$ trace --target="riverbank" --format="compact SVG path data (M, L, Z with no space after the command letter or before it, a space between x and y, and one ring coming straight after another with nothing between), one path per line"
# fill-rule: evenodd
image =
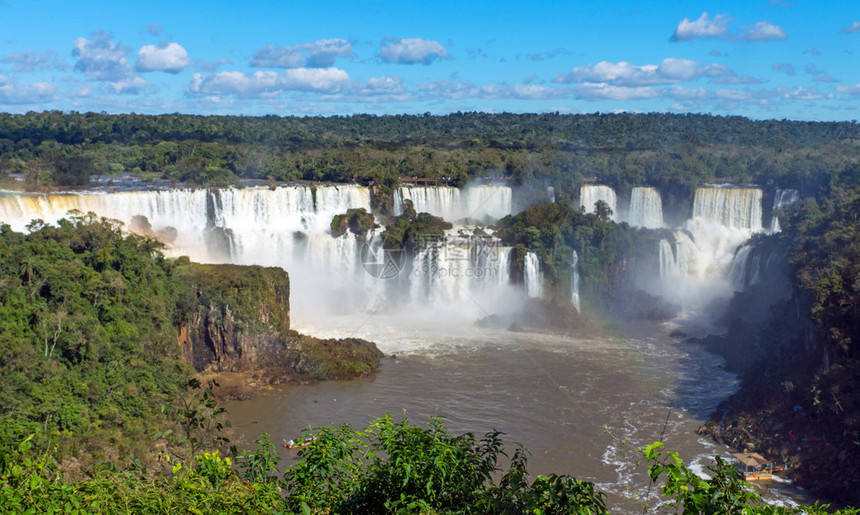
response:
M776 390L763 382L743 385L738 392L718 408L714 416L700 431L718 441L723 441L736 452L752 451L762 454L776 467L780 476L786 477L805 489L814 497L842 506L857 505L860 500L860 455L858 437L832 422L828 417L819 415L807 407L795 404L785 392Z

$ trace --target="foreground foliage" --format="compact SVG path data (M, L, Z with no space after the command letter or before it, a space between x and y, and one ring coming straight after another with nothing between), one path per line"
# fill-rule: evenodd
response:
M609 514L601 493L592 483L561 475L529 477L527 470L527 449L517 446L503 475L499 462L507 456L498 432L489 432L480 440L470 433L452 436L439 418L433 418L423 427L383 416L361 432L347 426L315 429L316 442L299 453L298 461L281 475L277 450L264 434L257 442L257 448L229 458L216 451L198 453L193 464L185 464L169 453L164 455L164 467L154 471L138 465L119 470L113 467L94 468L85 479L66 480L52 453L32 446L33 435L15 443L5 439L0 447L0 504L7 512L148 513L496 513L549 514L554 513ZM760 514L827 513L827 506L790 508L762 505L759 496L741 479L736 471L718 458L710 479L699 478L686 467L676 453L665 451L659 442L640 451L652 480L658 484L669 505L649 498L644 509L711 514ZM859 511L850 509L837 512L854 515Z

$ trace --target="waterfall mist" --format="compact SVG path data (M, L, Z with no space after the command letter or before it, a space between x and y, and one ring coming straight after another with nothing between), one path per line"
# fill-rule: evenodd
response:
M353 185L291 185L274 188L182 189L122 192L81 192L65 194L14 194L0 198L0 218L22 232L33 218L52 224L76 211L114 219L133 229L135 217L145 217L153 235L172 234L167 253L173 256L188 255L193 261L282 267L290 273L293 319L297 325L322 332L335 325L332 317L345 317L347 326L359 327L361 317L389 315L386 324L423 324L425 320L465 326L491 314L512 312L524 301L525 293L509 284L511 252L491 236L476 237L472 227L459 226L447 232L445 239L432 243L412 259L386 263L397 268L382 275L380 267L385 265L379 228L372 231L364 239L350 232L336 238L330 234L331 217L353 208L371 209L370 189ZM450 187L403 188L419 210L430 210L454 218L493 219L510 213L511 189L506 187L478 186L461 191Z
M386 262L379 227L363 238L349 232L335 239L329 230L332 217L353 208L371 209L370 189L354 185L288 185L274 188L184 189L114 192L94 191L58 194L9 194L0 198L0 218L21 231L35 217L52 224L73 210L115 219L134 229L136 217L145 217L153 235L169 242L168 253L173 256L186 255L196 262L250 264L282 267L291 274L293 319L310 330L325 330L336 325L332 317L346 317L353 326L360 327L362 318L395 315L388 323L398 325L403 321L418 325L443 319L448 324L467 326L490 315L511 315L528 297L539 298L545 295L541 261L536 252L528 252L523 261L523 285L511 285L512 252L485 228L477 233L471 225L458 225L410 258ZM707 188L696 190L691 217L654 248L654 270L638 270L637 284L646 291L683 307L686 316L708 313L711 302L729 298L741 282L751 282L757 265L743 261L753 254L741 247L754 234L762 231L761 190L753 188ZM487 184L458 189L447 186L404 186L395 191L395 210L399 212L405 199L411 200L416 210L433 213L448 220L495 220L512 212L512 188ZM661 194L655 188L633 188L629 211L612 215L638 227L657 228L663 227ZM582 205L603 200L614 211L617 207L615 192L605 185L586 185L580 190ZM578 256L574 251L569 300L580 311ZM786 189L774 201L776 207L796 201L796 193Z

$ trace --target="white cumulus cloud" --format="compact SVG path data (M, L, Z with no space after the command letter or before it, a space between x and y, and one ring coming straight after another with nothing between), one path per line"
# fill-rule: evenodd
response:
M798 86L792 89L784 88L777 88L777 92L783 99L790 100L816 100L828 98L833 98L833 94L826 94L815 88L806 88Z
M283 88L289 90L319 92L326 93L334 93L348 86L350 82L349 75L343 69L333 68L300 68L285 70L281 83Z
M136 94L140 92L150 84L144 79L138 76L134 76L117 81L113 81L109 83L114 92L120 94Z
M575 96L581 99L588 100L637 100L654 98L662 96L662 92L658 89L651 87L633 87L617 86L600 83L590 83L580 85L574 88Z
M140 72L162 71L173 74L177 74L189 66L190 62L189 54L182 46L174 42L157 45L145 45L138 51L135 69Z
M838 92L853 95L860 95L860 83L852 86L850 85L846 85L840 84L835 87Z
M843 28L839 31L843 34L852 34L860 32L860 22L856 21L853 22L853 23Z
M670 39L674 42L686 42L701 38L716 38L733 41L760 42L786 39L787 35L782 28L766 21L759 21L751 25L743 26L739 32L729 32L729 25L734 19L726 15L718 14L711 19L706 11L697 20L693 21L686 17L679 23Z
M206 75L198 73L193 75L186 89L190 93L196 95L233 95L241 97L260 97L273 96L288 91L299 91L325 93L335 93L350 85L350 78L345 71L335 68L296 68L284 71L283 75L273 71L257 71L251 74L235 71L226 71Z
M472 84L467 82L455 82L448 80L442 80L419 84L418 87L421 92L433 98L456 99L460 99L477 96L479 89Z
M534 100L563 98L569 96L569 91L559 88L552 88L531 84L516 84L510 87L511 96L520 99L536 99Z
M393 38L386 38L383 42L380 51L380 56L384 61L405 64L421 64L428 65L438 59L450 59L451 57L443 45L435 41L418 38L407 38L403 39Z
M725 65L713 64L704 66L693 60L674 58L666 58L659 65L649 64L638 66L625 61L615 63L604 61L586 66L574 68L571 72L560 74L553 81L557 83L603 83L617 86L634 87L672 84L694 80L704 77L714 78L719 77L734 77L734 72Z
M721 37L727 33L728 25L733 19L726 15L720 14L716 15L711 19L706 11L697 20L693 21L685 17L677 26L670 40L677 42L690 41L699 38L706 38Z
M16 80L0 75L0 105L19 104L26 104L46 101L52 99L55 95L56 91L53 85L45 82L38 82L30 84L20 84Z
M250 75L237 71L224 71L207 75L196 73L192 77L187 91L199 95L222 95L226 94L247 97L261 96L267 93L273 94L279 92L277 87L278 73L270 71L257 71Z
M35 70L49 69L53 60L56 58L56 53L49 50L39 54L27 49L24 53L18 52L11 53L3 57L0 62L7 63L15 63L13 71L18 73L23 72L31 72Z
M382 95L401 94L405 92L402 78L395 76L386 76L368 79L366 82L356 83L353 88L353 92L359 95L367 95L371 96L378 95Z
M333 38L335 39L323 39L313 42L292 46L276 47L270 43L266 46L256 51L251 60L251 66L258 67L291 68L307 67L314 68L324 68L331 67L339 57L351 57L353 53L351 43L343 39Z
M72 54L79 59L75 64L74 69L102 81L118 81L133 75L133 71L129 65L126 56L132 49L112 41L112 35L99 31L94 33L92 40L80 36L75 40Z
M775 40L782 40L787 38L785 31L780 27L765 21L760 21L751 26L746 27L739 37L743 40L753 42L761 42Z
M136 74L129 64L126 56L132 49L112 41L112 35L99 31L93 33L93 39L78 37L74 43L73 54L77 59L74 69L100 81L108 82L116 93L136 94L149 84Z

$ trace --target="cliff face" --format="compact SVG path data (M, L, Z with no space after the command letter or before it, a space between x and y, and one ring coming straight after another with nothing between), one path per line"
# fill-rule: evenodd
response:
M729 369L740 374L743 379L741 389L718 408L708 429L734 448L759 452L785 469L785 473L816 495L829 500L853 504L860 502L860 450L856 418L851 418L847 395L835 399L836 409L826 409L819 378L828 371L828 358L820 335L808 315L813 304L812 294L792 285L790 278L792 271L785 260L786 250L779 238L767 237L758 243L753 251L760 253L761 268L747 275L756 279L747 282L745 292L736 294L730 303L725 316L727 335L703 340L708 349L725 357ZM852 392L854 385L842 383L840 391Z
M366 375L377 367L382 354L373 343L356 338L322 340L290 331L289 304L289 276L283 269L252 266L192 264L185 261L178 267L177 276L181 278L179 335L178 342L182 347L185 361L198 372L243 373L250 375L258 382L271 383L325 379L343 379Z
M185 361L199 372L205 370L238 372L272 366L293 366L296 361L296 352L285 345L286 339L277 331L249 331L240 327L228 306L202 306L197 311L190 314L187 320L183 320L180 330L179 342L183 349Z
M179 342L182 346L186 362L199 371L207 370L236 372L270 366L290 366L295 360L295 351L286 346L286 337L289 333L289 276L280 268L247 267L232 265L208 265L188 264L179 267L178 274L182 279L183 290L180 294L181 314Z

